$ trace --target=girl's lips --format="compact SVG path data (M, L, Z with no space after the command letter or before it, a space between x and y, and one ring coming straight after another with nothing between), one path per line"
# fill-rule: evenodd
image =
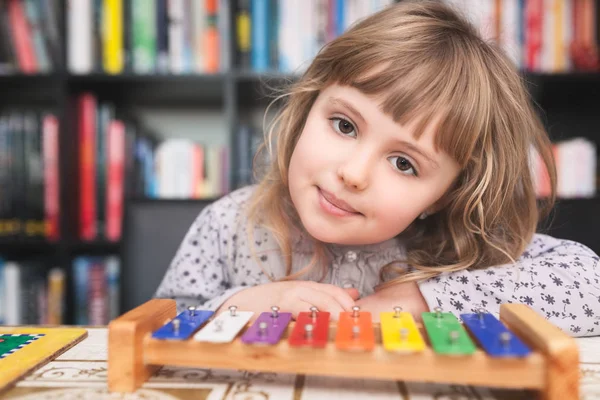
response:
M354 208L344 201L336 197L332 194L323 190L320 188L318 188L320 204L327 212L337 216L342 216L357 215L361 213L357 212Z

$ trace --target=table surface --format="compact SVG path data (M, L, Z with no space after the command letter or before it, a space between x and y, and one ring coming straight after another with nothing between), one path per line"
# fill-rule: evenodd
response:
M341 398L345 400L385 400L389 399L406 400L485 400L489 399L516 400L534 398L530 392L515 391L465 386L319 377L288 374L265 373L165 366L160 370L134 394L110 394L107 389L107 328L89 328L87 338L58 358L35 371L3 395L2 399L20 400L97 399L108 399L205 400L232 400L277 399L292 400ZM581 383L581 400L600 399L600 337L576 339L580 347Z

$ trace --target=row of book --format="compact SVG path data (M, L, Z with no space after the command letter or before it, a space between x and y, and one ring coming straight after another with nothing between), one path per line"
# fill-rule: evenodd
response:
M94 256L82 255L74 259L72 266L74 310L74 324L79 325L105 325L120 315L120 273L121 269L120 260L117 256Z
M60 239L59 174L59 123L56 115L49 112L30 109L11 109L0 112L0 238L42 238L52 241Z
M42 259L8 260L0 259L0 325L41 324L65 324L64 312L65 298L65 273L63 269L50 266L43 260Z
M236 2L224 0L78 0L68 2L65 19L67 23L67 62L69 71L79 74L98 72L116 74L131 71L138 73L212 73L229 69L233 65L229 43L233 39L237 66L259 71L274 70L285 72L299 72L323 45L340 34L355 22L394 2L394 0L240 0ZM539 72L555 72L598 68L596 25L597 5L595 0L442 0L462 10L482 32L484 37L498 41L520 69ZM60 59L60 40L57 27L59 0L5 0L0 8L1 26L0 71L44 72L56 67ZM234 27L229 22L231 12L234 18Z
M67 13L67 58L69 72L83 74L95 72L118 74L128 71L139 73L213 73L228 69L230 56L228 48L230 30L229 23L229 0L78 0L69 2Z
M18 260L0 260L0 325L32 325L41 324L58 325L67 323L65 314L66 284L65 269L49 266L45 260L33 258ZM105 325L120 314L120 259L115 255L101 256L82 256L75 257L72 264L72 287L74 303L74 323L80 325Z
M529 71L547 73L556 73L574 70L598 70L599 65L597 51L597 4L595 0L443 0L459 8L480 30L486 39L497 41L510 57L519 69Z
M85 91L76 98L77 109L78 163L79 178L78 237L83 240L105 239L111 241L120 241L125 200L132 198L215 198L230 191L229 146L216 146L185 139L160 139L159 134L146 127L133 116L118 112L113 104L99 101L95 94Z
M239 0L235 13L236 34L235 39L236 58L238 67L263 72L269 70L277 70L284 73L299 73L317 53L321 47L342 33L354 23L392 4L395 0L284 0Z
M219 197L229 192L229 146L207 146L188 139L169 139L163 141L157 146L155 154L155 172L154 176L156 191L152 197L170 199L191 199L214 198Z
M590 198L596 196L598 175L598 157L596 144L588 139L578 137L568 140L558 142L553 145L553 153L557 170L557 198ZM532 151L531 164L534 181L538 197L547 197L550 192L550 183L547 171L538 154Z
M58 24L59 4L58 0L5 0L0 3L0 73L4 74L20 72L25 73L46 73L57 69L61 64L61 49Z

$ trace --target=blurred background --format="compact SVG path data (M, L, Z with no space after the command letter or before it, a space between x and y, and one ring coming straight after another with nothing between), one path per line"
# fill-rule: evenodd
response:
M322 45L336 37L356 21L395 2L391 0L0 0L0 324L70 324L101 325L133 306L126 297L144 282L153 289L163 273L144 276L143 268L127 262L127 230L123 226L127 213L140 204L153 207L188 207L196 202L213 200L252 181L252 159L262 134L263 115L273 89L296 79ZM560 199L550 219L541 222L539 231L578 241L600 253L600 199L597 194L597 145L600 138L600 79L598 53L598 0L445 0L463 10L487 39L499 42L517 66L553 140L559 175L558 190ZM532 168L540 199L547 194L548 184L536 155L532 153ZM174 245L179 242L192 220L187 218L172 235ZM175 248L154 268L164 272Z

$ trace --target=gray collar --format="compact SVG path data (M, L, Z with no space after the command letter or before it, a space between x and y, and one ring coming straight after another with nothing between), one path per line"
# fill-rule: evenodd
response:
M326 244L326 249L334 256L342 256L351 251L364 254L372 254L390 250L393 249L400 249L403 247L401 241L397 236L383 242L364 245L350 245ZM310 236L307 232L296 229L292 233L292 240L293 252L305 254L313 254L315 246L315 239Z

